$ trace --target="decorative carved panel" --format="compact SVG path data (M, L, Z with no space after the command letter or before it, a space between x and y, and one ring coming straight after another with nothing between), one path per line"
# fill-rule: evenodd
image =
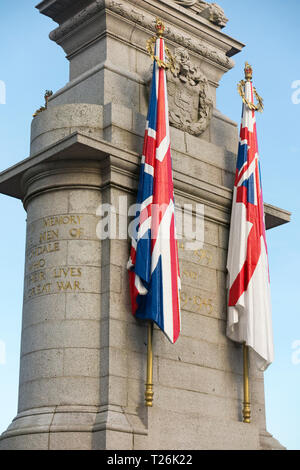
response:
M175 70L168 74L168 90L170 114L170 125L194 135L199 136L205 131L209 124L211 118L213 106L213 102L210 95L208 81L206 77L199 68L192 64L188 51L184 48L178 48L175 52L175 59L176 63Z

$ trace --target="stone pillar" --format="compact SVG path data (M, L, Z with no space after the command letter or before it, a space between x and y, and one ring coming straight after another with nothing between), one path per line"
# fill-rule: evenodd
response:
M69 448L91 448L91 428L100 399L101 266L101 246L96 236L97 217L94 210L101 202L101 176L97 162L79 160L78 162L63 160L58 162L41 163L24 173L24 206L27 211L27 234L25 276L18 415L8 432L10 447L19 447L18 438L13 436L23 430L26 434L21 437L26 448L57 448L67 440Z
M242 379L242 349L226 338L226 261L232 192L238 137L237 125L216 109L216 90L222 75L233 67L232 56L241 50L242 44L221 32L227 20L219 7L202 3L188 9L184 1L162 0L93 0L84 1L55 0L42 2L37 6L42 13L54 19L60 26L49 36L63 47L70 62L70 82L50 98L48 109L37 116L32 124L30 157L0 175L0 192L21 199L28 214L18 415L0 439L0 449L241 449L280 448L280 444L267 433L265 424L263 376L251 368L252 425L241 423ZM176 70L169 77L170 116L175 195L177 204L203 204L205 212L204 246L198 250L187 250L186 239L179 244L182 290L181 294L183 331L176 345L171 345L159 330L154 330L154 408L146 409L144 405L144 389L146 366L146 326L131 317L126 265L129 253L129 241L120 228L127 213L124 201L129 205L135 201L148 98L150 60L145 47L146 40L153 35L157 15L166 22L166 42L177 60ZM102 214L98 207L105 203L116 207L117 238L100 240L96 231ZM269 228L289 221L289 215L286 211L266 205L267 224Z

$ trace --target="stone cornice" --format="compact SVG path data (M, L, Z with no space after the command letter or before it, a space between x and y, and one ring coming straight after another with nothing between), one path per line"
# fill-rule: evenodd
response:
M60 26L51 32L49 36L51 40L58 42L66 35L71 32L79 26L90 19L96 14L102 11L106 6L106 0L95 0L92 4L83 9L72 17L67 20Z
M223 34L207 21L203 19L199 20L195 20L193 15L182 13L178 16L178 8L175 3L167 6L169 7L168 16L165 12L166 19L165 20L166 26L165 37L177 45L183 46L194 52L226 69L231 69L234 65L234 61L229 57L240 50L244 45ZM120 16L130 21L134 24L154 32L156 14L160 13L163 15L164 11L157 11L165 5L149 3L147 0L143 0L143 6L139 0L133 4L129 1L119 0L96 0L61 24L60 26L50 33L50 38L60 44L66 37L72 34L77 29L97 15L104 11ZM186 25L182 22L181 29L170 22L186 19ZM185 31L182 26L194 31L194 34L190 34ZM177 10L177 15L172 15L173 9ZM141 6L148 7L142 9Z
M77 159L102 161L105 166L109 157L109 164L114 173L121 173L137 180L140 157L136 152L121 149L107 141L95 139L76 132L72 134L47 148L42 152L35 155L0 173L0 193L24 200L24 190L22 183L24 173L40 163L57 159ZM209 216L220 222L228 224L232 197L232 191L228 188L195 178L190 175L174 170L174 182L175 194L183 196L198 203L205 203L211 210L218 212L213 216ZM265 204L266 220L267 228L272 228L289 222L291 214L287 211ZM116 184L122 189L132 192L127 186L110 180L109 184Z
M51 18L56 22L60 24L65 20L68 15L70 15L70 11L78 11L89 4L95 0L44 0L35 6L40 12L42 14Z

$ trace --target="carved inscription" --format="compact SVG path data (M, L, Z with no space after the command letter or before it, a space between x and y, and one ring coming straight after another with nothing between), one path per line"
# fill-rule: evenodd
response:
M38 296L63 292L81 292L84 290L81 284L81 279L84 272L84 267L80 266L73 266L59 265L66 260L67 252L68 240L79 240L84 238L84 229L83 224L84 216L75 214L73 215L55 215L41 219L31 223L28 227L27 239L26 256L25 293L24 292L25 300Z
M201 265L207 266L211 266L213 261L213 256L211 251L205 248L200 249L196 250L190 250L186 251L185 247L185 243L181 241L182 242L178 242L179 254L182 254L183 259L185 259L185 255L183 254L191 253L190 257L191 261L195 263L199 263Z
M213 301L212 299L203 297L197 295L189 296L185 291L181 291L180 295L181 305L182 309L198 313L205 313L209 315L210 315L214 312Z
M201 270L211 267L214 263L213 254L209 249L204 248L196 250L186 250L184 241L178 242L179 256L182 260L181 269L182 289L180 294L181 306L182 309L195 313L199 313L203 315L212 315L215 313L214 296L210 296L210 292L206 290L202 290L203 286L203 275ZM213 290L215 286L211 286L211 290ZM211 268L209 271L214 272Z

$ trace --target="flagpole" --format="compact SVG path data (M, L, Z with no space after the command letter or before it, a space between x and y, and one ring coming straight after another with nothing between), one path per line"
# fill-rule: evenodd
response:
M147 378L146 383L145 400L145 404L148 408L153 406L153 394L154 396L153 387L153 350L152 346L153 332L153 323L152 321L148 321L148 329L147 352Z
M155 55L155 46L157 39L163 39L165 28L163 21L156 17L156 24L155 28L156 32L156 36L150 38L147 42L147 49L153 61L157 62L159 68L163 68L165 70L169 69L173 70L175 65L174 59L166 45L164 43L164 50L169 60L170 61L166 62L161 58L157 55ZM154 396L153 387L153 350L152 346L153 332L153 323L150 319L148 322L148 330L147 353L147 375L145 395L145 404L148 408L153 406L153 394Z
M262 96L261 98L252 84L253 68L246 61L244 70L245 74L245 80L241 80L238 85L238 89L239 93L243 100L244 106L246 106L253 112L257 111L262 112L264 108ZM244 391L243 414L243 422L250 424L251 422L251 406L250 399L249 376L249 348L244 342L243 347L243 377ZM258 102L257 105L247 99L245 89L247 82L251 83L251 87L252 93L256 98Z
M243 347L243 371L244 389L244 393L243 414L243 422L246 423L250 424L251 422L251 407L250 400L249 379L249 347L244 342Z

